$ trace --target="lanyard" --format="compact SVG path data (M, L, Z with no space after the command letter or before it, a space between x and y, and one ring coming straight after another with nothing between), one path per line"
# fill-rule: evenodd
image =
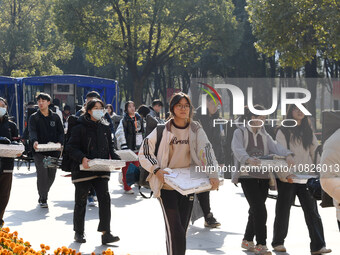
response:
M137 120L135 116L134 115L134 120L136 132L137 132Z
M137 131L137 120L135 114L133 117L129 116L131 117L129 118L133 118L135 126L136 133Z

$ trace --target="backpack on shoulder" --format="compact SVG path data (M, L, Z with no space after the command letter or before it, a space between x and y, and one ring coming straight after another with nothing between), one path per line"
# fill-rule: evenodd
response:
M141 190L142 187L149 189L150 189L150 186L148 181L146 180L149 174L149 172L142 167L140 165L139 169L139 173L140 171L138 186L140 195L144 198L151 198L153 192L151 192L149 197L145 196ZM157 139L155 147L155 156L157 156L159 147L162 137L163 131L165 127L165 125L163 124L158 124L156 128L157 128Z

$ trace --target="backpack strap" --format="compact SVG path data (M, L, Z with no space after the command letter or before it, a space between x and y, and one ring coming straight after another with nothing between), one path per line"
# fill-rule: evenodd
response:
M159 147L162 137L164 128L165 128L165 124L158 124L156 128L157 128L157 139L155 147L155 156L157 156Z
M165 128L165 124L158 124L156 128L157 128L157 138L155 148L155 156L157 156L159 147L162 137L164 128ZM153 191L150 192L150 196L148 198L146 195L145 196L141 190L141 185L138 186L140 195L144 198L149 199L152 197L153 193Z

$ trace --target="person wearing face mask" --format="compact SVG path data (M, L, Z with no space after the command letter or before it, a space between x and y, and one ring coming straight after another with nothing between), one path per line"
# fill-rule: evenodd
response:
M86 113L86 107L87 103L93 99L97 99L101 100L101 98L100 94L96 91L91 91L86 94L86 98L84 106L78 111L76 112L75 116L79 117L80 116L85 113ZM88 198L88 205L91 206L96 206L97 197L93 187L91 187L89 191ZM107 111L104 115L104 119L109 123L109 126L113 137L115 131L113 122L109 113Z
M46 168L43 162L44 158L48 156L59 158L61 152L59 151L36 152L38 144L46 144L50 142L64 144L64 130L62 122L59 116L48 108L51 103L51 96L45 93L40 93L36 98L39 107L38 111L34 113L30 116L28 125L30 142L34 146L33 155L37 173L37 185L39 197L38 202L41 208L48 208L47 199L48 201L48 193L55 179L56 172L56 168Z
M143 121L139 114L135 110L135 105L133 101L128 101L125 105L125 111L123 119L121 120L116 132L117 144L118 149L129 149L135 151L139 149L141 145L143 138L144 129L143 125ZM138 160L133 162L127 162L127 165L122 169L123 175L123 180L124 190L126 194L134 194L134 192L131 188L126 181L126 175L128 168L129 164L132 163L137 166L139 166Z
M76 112L75 116L79 117L80 116L85 113L86 106L87 102L88 102L93 99L97 98L97 99L101 100L100 94L96 91L91 91L86 94L86 100L84 105L80 110ZM116 133L115 132L113 123L110 115L107 111L104 115L104 117L109 124L110 129L112 134Z
M91 99L86 105L85 113L79 117L77 126L73 127L70 138L65 148L66 151L70 156L74 163L71 171L72 181L75 186L75 199L74 216L73 221L75 234L74 238L76 242L83 243L87 242L84 236L84 225L86 206L86 202L89 189L93 186L97 195L99 204L99 221L98 231L103 233L102 238L102 244L119 241L119 236L113 236L110 232L111 208L111 201L108 186L108 182L110 178L110 172L92 171L80 171L79 165L82 164L85 169L89 168L88 163L91 159L99 158L102 159L115 159L119 160L120 158L114 151L114 147L111 136L109 125L104 118L104 103L98 99Z
M0 229L4 223L3 218L5 210L9 200L12 182L12 173L14 166L14 158L0 158ZM13 138L18 136L18 130L16 124L8 119L7 109L8 105L6 100L0 96L0 136L8 139L12 142Z

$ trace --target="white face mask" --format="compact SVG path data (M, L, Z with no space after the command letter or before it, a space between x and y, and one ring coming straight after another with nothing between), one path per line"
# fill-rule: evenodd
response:
M0 107L0 117L3 117L6 113L7 112L6 108Z
M96 110L92 110L92 114L93 118L97 119L95 120L100 120L104 115L104 111L99 109L94 109Z

